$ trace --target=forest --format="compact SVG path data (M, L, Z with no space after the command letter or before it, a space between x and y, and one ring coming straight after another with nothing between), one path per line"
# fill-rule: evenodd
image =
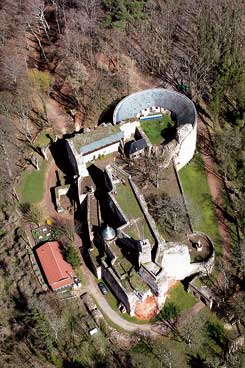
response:
M107 367L226 368L238 368L244 365L244 287L245 163L245 56L244 52L245 26L244 1L238 0L1 0L0 5L0 268L0 348L1 366L5 368L26 367L53 367L68 368ZM214 290L219 303L208 323L204 312L197 318L178 326L179 311L171 304L158 315L158 323L165 323L168 334L158 341L136 334L130 337L126 348L112 338L106 325L101 327L102 333L97 341L87 336L83 310L78 300L70 303L57 300L52 294L40 291L32 274L27 254L26 219L40 216L34 204L23 210L16 188L17 180L26 168L39 168L45 160L46 154L41 139L53 141L65 134L95 126L110 121L114 106L126 95L152 86L172 89L185 94L194 102L198 112L198 147L213 163L212 171L220 178L223 208L218 208L225 222L230 242L229 257L218 260L217 268L221 274L220 278L211 277L205 282ZM223 326L232 320L238 326L239 338Z

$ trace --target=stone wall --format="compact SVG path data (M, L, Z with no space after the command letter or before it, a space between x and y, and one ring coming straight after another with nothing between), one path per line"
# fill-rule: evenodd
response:
M116 296L124 305L128 313L132 316L134 315L135 305L137 299L135 295L132 293L126 291L123 287L119 279L112 269L108 267L104 260L103 262L102 260L102 276L108 284L113 291L113 292Z
M156 224L149 212L148 209L147 205L143 196L138 188L131 178L129 178L129 182L136 198L139 204L147 222L149 227L156 242L158 244L164 243L164 241L161 236L157 229Z
M188 222L191 232L193 232L193 228L192 223L188 210L185 197L184 192L179 175L177 170L176 169L175 162L174 165L173 165L176 178L179 188L183 202L185 209Z
M192 125L192 130L180 143L178 152L176 154L175 162L177 170L179 170L183 167L190 161L194 154L196 146L197 124L197 113L194 105L192 101L184 95L170 90L159 88L154 88L134 93L121 100L114 110L113 119L113 124L116 124L123 120L130 119L136 117L139 112L149 107L156 106L164 108L170 111L176 116L177 129L181 130L181 127L185 125Z
M92 270L97 278L100 279L101 279L101 265L99 264L98 263L96 259L96 249L94 249L93 240L93 235L92 226L90 220L90 209L91 207L90 202L94 194L89 194L86 196L87 200L87 218L88 228L89 238L90 244L86 244L86 245L88 248L88 254Z
M178 171L186 165L193 157L195 152L196 146L197 129L197 125L196 125L194 126L193 126L192 130L185 138L180 144L178 152L176 155L175 159L174 159L176 167Z
M146 266L142 264L140 267L139 272L139 274L146 283L154 292L157 296L159 294L159 290L158 283L156 278L152 273L148 271Z
M152 145L148 137L145 133L141 127L140 125L138 128L137 126L135 133L138 138L136 139L141 139L143 138L146 142L148 147L152 147Z

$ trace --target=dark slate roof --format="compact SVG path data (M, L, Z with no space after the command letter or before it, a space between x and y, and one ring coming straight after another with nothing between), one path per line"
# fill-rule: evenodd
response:
M147 147L147 143L146 143L145 139L141 138L143 139L136 140L138 141L133 141L130 146L129 149L128 153L131 154L132 154L138 151L145 149Z

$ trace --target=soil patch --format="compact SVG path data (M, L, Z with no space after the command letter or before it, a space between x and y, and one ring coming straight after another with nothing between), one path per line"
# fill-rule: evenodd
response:
M136 304L135 315L137 319L142 320L149 320L156 316L158 309L157 302L155 296L148 296L145 300L144 302L137 302Z

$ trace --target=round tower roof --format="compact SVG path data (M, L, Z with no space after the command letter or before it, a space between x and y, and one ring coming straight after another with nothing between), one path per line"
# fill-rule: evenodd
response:
M116 236L116 231L111 227L110 227L107 225L105 229L102 232L102 236L105 241L109 241L114 239Z

